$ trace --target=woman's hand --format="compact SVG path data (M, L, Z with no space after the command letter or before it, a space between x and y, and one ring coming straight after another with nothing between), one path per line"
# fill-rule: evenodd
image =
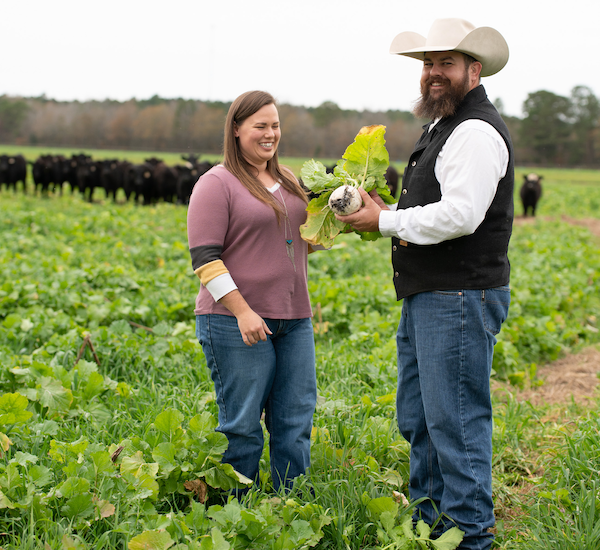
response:
M267 340L267 334L273 334L263 319L251 309L249 307L248 310L236 316L241 335L243 340L246 345L251 346L260 340L265 341Z
M267 341L267 335L273 334L262 317L252 310L238 290L234 290L221 298L219 302L235 315L242 338L246 345L251 346L261 341Z

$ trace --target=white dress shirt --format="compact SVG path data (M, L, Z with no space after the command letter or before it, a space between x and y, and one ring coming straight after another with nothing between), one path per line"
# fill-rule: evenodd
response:
M431 245L473 233L482 222L495 196L499 181L506 175L509 154L506 144L496 129L488 123L478 119L470 119L458 125L448 138L437 158L434 170L441 189L441 200L430 204L397 210L397 205L390 205L390 210L382 210L379 219L379 229L384 237L395 237L408 242L421 245Z

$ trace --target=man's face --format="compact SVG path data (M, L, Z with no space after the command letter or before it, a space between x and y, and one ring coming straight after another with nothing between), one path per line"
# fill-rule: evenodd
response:
M421 91L421 97L414 109L415 115L420 118L443 118L454 114L458 106L468 92L478 85L480 64L476 61L467 69L465 56L461 53L450 51L446 52L429 52L425 54L424 63L420 81Z

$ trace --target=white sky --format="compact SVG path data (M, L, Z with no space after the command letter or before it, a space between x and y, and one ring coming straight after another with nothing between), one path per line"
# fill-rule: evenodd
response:
M600 96L600 29L600 2L596 0L573 0L553 2L530 0L428 0L424 1L388 0L172 0L161 2L131 0L0 0L0 95L40 96L61 100L148 98L155 94L169 98L230 101L246 90L261 89L271 92L280 102L313 107L330 100L344 109L409 110L417 97L421 62L388 53L393 36L408 29L426 36L434 18L461 17L478 26L492 26L506 38L510 51L509 63L499 74L482 79L491 100L501 99L507 114L522 117L522 106L528 94L544 89L567 97L575 85L589 86L595 95Z

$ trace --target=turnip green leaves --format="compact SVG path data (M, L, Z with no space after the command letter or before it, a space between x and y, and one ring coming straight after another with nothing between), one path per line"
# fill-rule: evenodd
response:
M356 188L361 187L368 192L376 189L380 197L388 204L394 202L394 198L390 194L385 177L385 173L389 165L389 155L385 147L385 126L373 125L361 128L353 143L347 147L342 159L338 161L333 173L327 173L325 165L312 159L304 164L301 171L301 177L305 186L318 196L308 203L306 223L300 227L302 238L310 244L331 247L337 235L350 227L336 219L328 204L331 193L337 188L343 185L349 185ZM358 232L364 240L375 240L381 236L379 232L365 233Z

